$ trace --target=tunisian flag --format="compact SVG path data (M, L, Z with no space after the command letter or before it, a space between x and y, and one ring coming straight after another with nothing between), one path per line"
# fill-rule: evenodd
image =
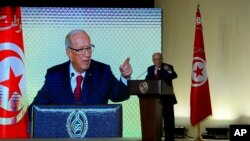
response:
M209 86L206 68L206 59L205 54L203 37L202 28L201 15L199 11L199 8L197 8L196 17L196 27L195 32L194 49L192 67L192 79L190 103L191 105L191 122L192 126L196 125L197 124L204 119L210 115L212 115L211 101L210 98Z
M28 105L27 98L25 68L24 59L25 61L24 51L22 29L21 14L20 7L0 7L0 138L24 138L29 137L28 130L28 118L27 109Z

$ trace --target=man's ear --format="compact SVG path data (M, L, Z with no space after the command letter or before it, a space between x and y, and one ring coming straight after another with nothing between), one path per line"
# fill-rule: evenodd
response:
M70 61L72 57L72 53L71 52L67 47L66 52L67 55L69 59Z

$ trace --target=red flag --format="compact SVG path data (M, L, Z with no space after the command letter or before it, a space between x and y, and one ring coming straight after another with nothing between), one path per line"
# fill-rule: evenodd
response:
M206 68L206 60L204 46L203 35L202 30L201 15L199 9L200 8L197 8L196 17L196 27L195 32L194 49L192 67L192 81L190 102L191 106L191 123L193 126L197 124L204 119L210 115L212 115L211 101L210 98L209 86Z
M21 14L20 7L0 7L0 138L24 138L29 137L28 130L28 125L27 106L28 108L26 85L25 71L24 56L24 51L22 29Z

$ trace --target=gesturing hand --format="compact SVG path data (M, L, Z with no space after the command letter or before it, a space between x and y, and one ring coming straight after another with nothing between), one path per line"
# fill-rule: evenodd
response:
M130 79L132 72L132 68L130 62L129 64L130 58L129 56L119 68L120 71L122 76L127 79Z

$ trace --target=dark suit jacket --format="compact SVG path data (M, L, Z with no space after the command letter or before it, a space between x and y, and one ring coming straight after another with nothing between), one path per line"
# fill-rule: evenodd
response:
M127 87L120 81L118 81L112 72L110 66L97 61L91 60L90 66L86 73L83 83L82 90L81 102L83 105L102 104L107 104L109 99L114 102L118 102L123 101L129 98L127 91ZM48 69L45 78L45 82L43 86L34 99L32 103L29 108L29 112L31 112L31 107L33 104L38 105L54 104L59 105L63 105L76 104L72 90L70 82L70 76L69 67L70 63L69 61L62 64L53 67Z
M159 76L160 74L160 79L165 81L166 84L172 87L173 86L172 81L173 79L177 78L177 75L175 71L174 72L174 67L172 65L164 63L162 63L160 72ZM148 67L147 71L146 80L156 80L155 71L155 65L151 65L153 66ZM163 67L164 65L168 65L168 66L172 72L173 73L169 73L166 69L165 71Z
M173 87L173 85L172 80L178 77L177 76L177 75L175 71L173 66L169 64L163 63L162 62L161 68L159 73L160 79L164 81L167 85ZM153 66L148 67L147 71L146 80L156 80L155 71L155 65L151 65ZM163 102L163 106L166 103L172 104L176 104L177 102L175 95L169 95L167 96L163 96L162 98ZM169 73L168 70L164 70L164 68L162 68L166 65L168 65L168 66L172 72L173 73Z

